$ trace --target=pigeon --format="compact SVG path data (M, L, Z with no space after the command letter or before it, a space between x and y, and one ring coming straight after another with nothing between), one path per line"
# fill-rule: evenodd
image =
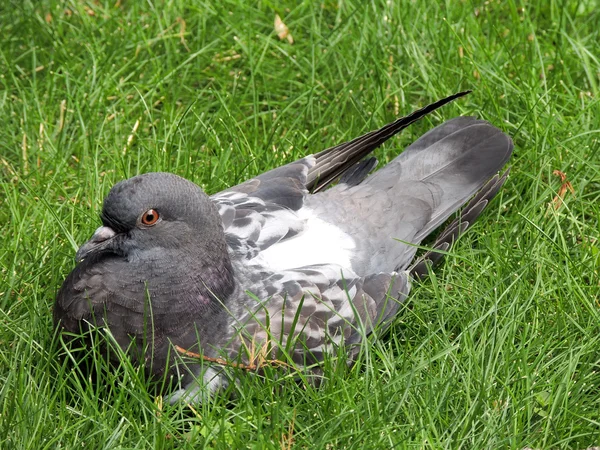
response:
M55 325L66 341L78 339L93 330L104 330L135 364L141 365L153 376L175 380L169 401L201 402L214 397L232 382L227 364L255 367L286 354L297 369L316 374L325 358L342 354L352 365L366 336L389 326L400 311L414 278L427 276L430 266L440 261L458 236L470 226L503 185L509 173L497 174L511 156L513 145L511 138L484 120L460 115L427 132L384 167L372 173L378 161L368 154L396 134L434 110L468 93L467 91L444 98L368 134L266 172L243 183L210 196L192 182L171 173L145 173L117 183L104 200L101 216L102 225L76 253L76 266L66 278L56 296L53 315ZM424 255L416 257L420 243L464 205L461 213L438 235Z

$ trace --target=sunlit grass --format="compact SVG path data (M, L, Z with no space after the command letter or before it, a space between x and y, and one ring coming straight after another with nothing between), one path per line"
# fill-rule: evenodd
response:
M594 1L470 2L264 2L222 1L18 1L0 9L0 321L0 448L393 448L584 448L600 443L600 348L600 177L599 32L600 14ZM499 196L432 277L417 284L396 323L379 339L364 348L357 365L348 371L331 360L324 369L325 383L318 389L269 372L266 379L243 374L232 398L219 398L191 409L183 405L169 406L153 396L140 370L126 363L96 379L83 377L58 360L51 313L55 293L73 264L74 249L96 229L102 198L116 181L145 171L170 171L191 179L212 193L280 164L362 134L434 100L466 88L474 93L443 108L376 152L383 163L432 126L457 115L476 115L495 123L516 141L511 176ZM278 39L272 25L277 12L294 36L294 44ZM566 189L561 207L551 205L563 183L553 170L565 172L575 194Z

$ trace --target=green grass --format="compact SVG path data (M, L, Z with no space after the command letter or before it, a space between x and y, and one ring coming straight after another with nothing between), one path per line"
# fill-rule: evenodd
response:
M600 443L600 247L600 6L597 1L402 1L246 2L241 0L89 1L4 1L0 15L0 448L391 448L584 448ZM116 181L152 169L175 172L215 192L275 166L372 130L418 107L464 88L475 92L418 123L376 153L380 160L390 160L402 147L433 126L460 114L484 117L510 134L516 143L511 175L499 197L431 278L415 285L406 307L387 335L366 345L358 365L346 372L332 365L326 369L327 382L319 389L270 376L263 380L243 375L234 399L221 398L191 410L185 406L168 407L148 393L142 376L127 364L97 380L82 379L56 361L51 313L55 293L72 266L75 249L97 228L101 200ZM574 188L557 211L549 205L562 184L552 170L563 170ZM273 29L275 12L286 22L296 42L279 41Z

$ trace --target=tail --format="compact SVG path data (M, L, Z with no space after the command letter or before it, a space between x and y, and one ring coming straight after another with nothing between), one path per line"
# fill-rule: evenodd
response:
M433 267L437 265L442 261L445 254L451 247L455 240L469 228L479 216L485 208L498 192L505 182L511 169L507 169L501 176L496 175L486 183L486 184L469 202L462 210L457 218L452 221L437 238L432 246L432 250L429 250L415 261L408 270L412 276L423 278L428 274L429 266Z
M424 183L435 189L435 194L430 201L431 214L425 225L414 237L414 242L419 242L423 239L463 205L495 175L506 163L512 154L513 144L509 136L485 121L469 117L458 117L448 121L425 134L409 147L389 164L364 181L375 188L400 182L400 185L414 183ZM489 191L495 195L498 189ZM494 196L487 195L488 201Z

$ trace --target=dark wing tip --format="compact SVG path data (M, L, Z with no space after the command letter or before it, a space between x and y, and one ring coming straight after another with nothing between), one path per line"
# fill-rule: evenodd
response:
M315 166L310 169L307 178L307 188L314 193L324 189L375 149L413 123L439 108L472 92L467 90L452 95L439 100L394 121L377 130L371 132L345 143L340 144L315 154L316 162Z

